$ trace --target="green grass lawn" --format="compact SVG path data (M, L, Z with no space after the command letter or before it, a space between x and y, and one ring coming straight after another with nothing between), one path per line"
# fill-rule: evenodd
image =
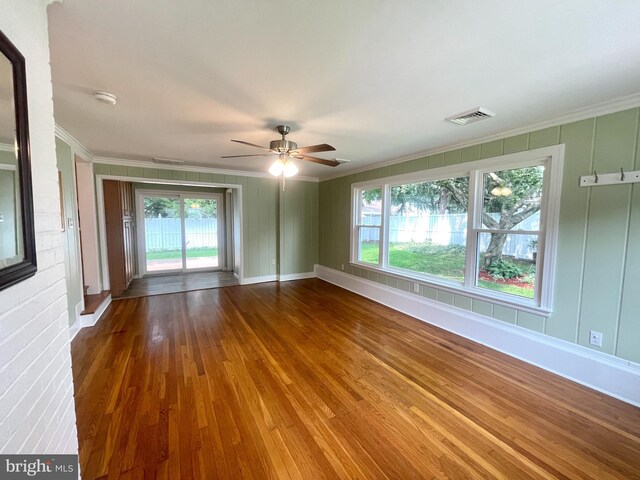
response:
M427 244L390 243L389 260L389 265L395 267L457 281L464 282L464 271L465 257L464 248L460 246L443 246ZM487 280L479 280L478 285L483 288L528 298L533 298L534 289L494 282ZM361 256L361 261L378 264L378 243L366 243L362 245Z
M159 251L155 251L147 252L146 256L147 260L176 259L182 258L182 254L181 250L161 250ZM208 257L214 257L218 255L217 248L211 248L203 247L201 248L195 248L187 249L187 258Z

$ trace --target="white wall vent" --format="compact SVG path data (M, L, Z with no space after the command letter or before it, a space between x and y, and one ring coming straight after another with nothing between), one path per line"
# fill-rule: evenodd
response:
M496 114L484 108L479 107L447 118L446 120L459 125L464 125L482 120L486 118L494 117Z

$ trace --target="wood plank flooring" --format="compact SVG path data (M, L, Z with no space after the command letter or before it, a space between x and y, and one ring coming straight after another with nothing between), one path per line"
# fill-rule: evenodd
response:
M640 413L639 409L409 317L317 279L272 283L114 301L98 326L80 331L72 345L82 479L99 479L332 478L444 479L485 478L531 479L550 478L640 478Z

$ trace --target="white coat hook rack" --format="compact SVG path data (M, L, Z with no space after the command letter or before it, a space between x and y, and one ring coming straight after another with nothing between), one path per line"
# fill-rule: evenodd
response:
M602 174L594 171L592 175L580 176L580 187L588 187L608 185L614 185L636 183L640 183L640 170L627 172L621 167L619 172Z

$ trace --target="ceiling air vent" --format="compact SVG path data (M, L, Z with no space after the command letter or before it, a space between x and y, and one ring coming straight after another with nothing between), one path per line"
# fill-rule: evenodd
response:
M496 115L494 113L484 108L478 107L478 108L458 114L454 116L446 118L446 120L459 125L464 125L482 120L486 118L493 117Z
M153 157L153 161L158 164L175 165L184 165L184 161L180 160L171 159L158 157Z

